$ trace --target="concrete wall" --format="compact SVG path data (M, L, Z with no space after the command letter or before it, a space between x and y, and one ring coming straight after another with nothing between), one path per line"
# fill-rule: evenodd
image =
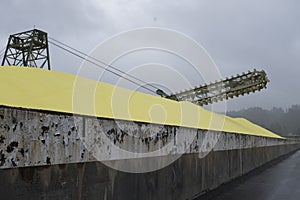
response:
M157 125L69 115L61 113L42 112L31 110L2 107L0 113L0 199L135 199L190 199L244 174L257 167L280 156L299 148L299 144L293 140L284 140L238 134L215 132L178 127L174 127ZM129 170L140 172L142 164L164 166L160 165L174 155L177 159L164 167L154 171L143 169L150 172L142 173L133 173L117 170L107 166L107 161L114 167L129 161L134 161ZM81 141L91 139L86 135L93 135L100 132L94 139L99 151L105 151L100 157L91 150L96 149ZM130 154L118 154L111 148L114 144L122 150L135 153L135 157L129 158ZM103 143L105 137L109 139L110 143ZM163 152L159 149L169 145ZM187 142L191 137L187 136L192 136L192 142Z

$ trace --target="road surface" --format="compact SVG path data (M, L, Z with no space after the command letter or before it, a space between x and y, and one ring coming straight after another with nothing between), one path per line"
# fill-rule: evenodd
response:
M272 167L265 170L257 175L253 176L229 189L210 199L217 200L300 200L300 151L298 151L286 159Z

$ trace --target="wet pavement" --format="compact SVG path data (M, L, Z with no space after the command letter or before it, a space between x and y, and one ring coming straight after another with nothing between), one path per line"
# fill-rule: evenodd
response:
M300 151L298 151L281 162L267 169L256 175L251 177L240 183L220 194L210 199L217 200L300 200Z

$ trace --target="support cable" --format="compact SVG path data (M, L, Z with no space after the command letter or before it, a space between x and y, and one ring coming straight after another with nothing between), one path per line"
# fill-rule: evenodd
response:
M5 46L2 50L1 48L0 55L0 60L1 60L5 52L5 48L6 50Z
M146 85L150 86L156 90L157 90L161 89L144 81L130 74L127 74L123 71L119 69L118 68L106 63L105 62L100 60L74 48L66 44L55 39L51 37L47 37L51 40L51 44L53 44L53 42L58 43L63 46L68 48L78 53L95 61L100 63L105 66L113 69L117 71L122 74L125 74L133 79L134 79ZM101 68L108 71L112 73L111 70L109 70L106 68L102 66ZM118 76L122 77L124 76L122 76L118 74ZM140 86L138 83L134 82L136 84Z
M84 60L105 70L115 75L123 78L130 82L143 88L153 93L156 93L156 91L149 88L143 85L141 85L135 81L132 80L128 78L123 76L123 75L113 71L109 69L104 66L97 63L93 61L92 61L85 57L66 48L52 41L49 41L49 43L67 52ZM125 74L124 71L123 74ZM153 85L152 87L154 87Z

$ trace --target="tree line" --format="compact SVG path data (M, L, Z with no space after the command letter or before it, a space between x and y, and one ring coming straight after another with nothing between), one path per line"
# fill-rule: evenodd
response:
M237 111L231 111L227 112L227 115L233 117L240 117L245 118L252 122L265 128L280 135L285 136L300 136L300 105L293 105L285 110L281 108L274 107L269 110L258 107L254 107Z

